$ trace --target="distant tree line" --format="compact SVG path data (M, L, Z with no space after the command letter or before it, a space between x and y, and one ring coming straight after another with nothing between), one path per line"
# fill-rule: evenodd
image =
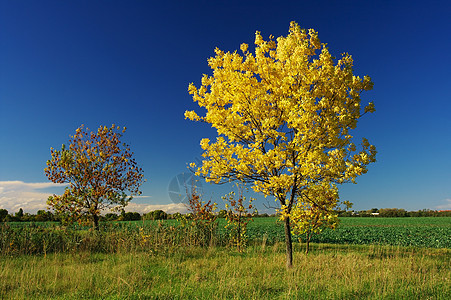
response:
M100 216L100 221L125 221L148 220L156 220L175 219L179 216L183 215L179 213L172 214L168 214L161 210L157 210L142 214L138 212L126 212L122 209L120 213L109 213ZM50 211L38 210L36 214L25 213L21 207L18 212L10 214L7 209L0 209L0 222L41 222L52 221L57 222L61 221L61 220L58 214L55 214Z
M380 209L374 208L370 210L354 211L346 211L342 210L337 212L339 217L451 217L451 210L434 210L426 209L415 211L407 211L403 209L393 208L382 208Z
M13 214L9 214L9 212L5 209L0 209L0 222L39 222L54 221L58 221L58 219L52 212L43 210L38 210L36 214L24 213L23 209L21 207L17 212Z
M36 214L25 213L21 207L18 212L10 214L7 209L0 209L0 222L43 222L52 221L57 222L61 221L61 220L58 214L55 214L50 211L38 210ZM100 216L100 221L124 221L147 220L162 220L170 218L172 216L161 210L156 210L142 215L138 212L126 212L123 210L118 214L113 213L109 213Z
M336 212L339 217L451 217L451 210L432 210L426 209L415 211L407 211L403 209L393 208L384 208L380 209L374 208L370 210L354 211L349 211L341 210ZM155 220L178 219L185 214L177 213L169 214L161 210L155 210L141 215L139 212L126 212L122 210L119 214L113 213L109 213L100 216L100 221L126 221L149 220ZM16 213L10 213L5 209L0 209L0 222L45 222L50 221L57 222L61 221L58 215L53 213L50 211L38 210L36 214L25 213L21 207ZM255 210L252 215L254 217L274 217L275 214L264 213L260 214ZM226 218L227 212L226 210L220 210L217 214L217 218ZM190 213L184 215L189 217Z
M161 210L155 210L141 215L139 212L126 212L122 209L119 213L109 213L100 216L100 221L125 221L148 220L155 220L178 219L183 216L190 217L190 213L185 214L177 213L169 214ZM58 214L55 214L50 211L38 210L36 214L25 213L21 207L17 213L10 213L5 209L0 209L0 222L48 222L46 221L60 222L61 220ZM265 213L261 214L255 211L252 215L255 217L274 217L276 214L269 214ZM227 214L227 210L220 210L217 215L218 218L225 218Z

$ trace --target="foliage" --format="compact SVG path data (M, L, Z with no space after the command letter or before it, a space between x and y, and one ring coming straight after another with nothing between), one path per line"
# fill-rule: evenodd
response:
M165 212L161 210L154 210L144 215L143 218L145 220L165 220L168 218L168 214Z
M36 215L35 220L38 222L53 221L53 214L49 211L42 210L38 210Z
M183 215L178 219L181 223L181 226L188 230L188 234L195 245L207 246L215 244L215 237L217 229L217 216L215 212L217 204L211 201L203 201L201 195L199 194L195 185L191 185L191 191L186 186L186 191L189 202L188 203L188 209L189 213L187 215Z
M313 185L323 182L334 183L355 182L356 177L367 172L367 165L375 161L376 149L366 138L362 140L360 152L356 148L349 130L356 128L358 120L363 114L374 111L373 102L366 106L362 113L360 93L372 89L373 84L368 76L362 78L353 75L353 58L345 53L336 63L325 44L321 44L316 31L302 29L293 21L287 37L279 37L275 41L271 35L268 41L264 41L259 31L255 34L255 55L249 52L247 43L241 45L242 55L236 52L230 53L215 49L216 56L207 60L213 72L213 76L203 75L200 89L190 83L189 92L196 103L207 111L205 116L200 116L193 111L185 111L185 118L208 123L217 130L218 136L214 142L206 138L200 140L204 158L201 166L191 165L196 171L196 175L203 175L207 181L219 183L237 180L250 183L254 191L275 197L284 212L288 267L292 264L290 217L298 196Z
M89 132L89 128L85 129L83 125L77 129L75 135L70 137L68 149L63 143L61 150L51 149L51 159L46 162L45 175L54 183L69 183L63 195L54 195L48 198L47 204L61 216L64 221L80 220L80 216L87 215L92 217L94 227L98 228L99 215L102 210L109 208L118 209L127 205L134 195L140 195L139 188L143 181L143 171L138 166L128 145L120 141L122 134L114 124L110 128L100 126L96 132ZM126 130L124 126L122 133ZM127 195L127 190L131 195Z
M207 222L214 222L216 218L214 214L217 204L210 200L206 202L202 200L201 196L198 192L195 186L192 186L190 191L187 190L187 194L189 202L188 206L188 210L190 215L193 220L201 220Z
M361 211L356 212L354 211L343 210L339 209L336 211L339 217L390 217L388 218L397 217L451 217L451 210L436 210L424 209L416 211L405 211L404 209L392 208L383 208L381 209L374 209ZM380 213L376 215L371 214L375 212Z
M226 216L227 224L225 227L228 229L230 237L230 242L233 246L237 247L238 252L242 252L248 241L247 228L248 223L252 220L252 216L251 211L256 208L251 204L255 199L251 198L246 204L246 198L243 194L243 190L244 189L240 188L240 192L238 200L235 200L235 193L232 191L227 195L223 197L223 200L226 201Z
M4 221L7 215L9 214L7 210L5 209L0 209L0 222Z
M384 217L404 217L408 215L408 214L404 209L390 208L386 208L384 209L380 209L379 212L379 216Z
M326 228L334 229L337 227L339 220L334 210L338 204L338 190L336 186L324 182L321 184L312 185L307 189L303 190L299 200L291 213L291 220L293 223L293 231L301 235L305 235L306 247L306 253L308 253L310 240L313 233L319 233ZM286 217L284 214L286 210L282 209L282 218Z
M132 221L141 220L141 216L140 213L136 212L124 212L122 209L123 213L122 212L118 219L120 221Z
M5 209L0 209L0 221L9 222L38 222L55 221L58 219L51 213L53 212L42 210L38 210L36 214L25 213L19 211L13 215L7 213L9 212Z
M108 221L115 221L119 219L119 215L118 215L114 213L108 213L102 218L101 219L101 220Z
M21 207L17 213L15 213L15 217L19 220L21 220L23 218L24 214L23 210Z
M221 209L218 213L218 218L226 218L227 214L227 210L223 209Z
M321 184L312 185L301 193L299 200L293 210L291 216L291 220L293 223L293 231L301 236L305 235L306 247L306 253L309 253L309 244L313 233L320 234L325 228L336 229L339 223L338 215L336 212L339 207L339 200L337 185L329 184L326 181ZM342 201L348 210L353 205L348 201ZM282 219L284 216L282 209Z

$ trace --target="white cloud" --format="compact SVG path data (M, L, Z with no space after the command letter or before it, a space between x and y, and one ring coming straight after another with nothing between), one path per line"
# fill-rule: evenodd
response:
M177 212L183 213L187 213L187 207L185 204L181 203L160 204L151 204L153 205L146 204L142 204L130 202L129 203L125 209L125 211L130 212L138 212L142 214L147 213L151 211L158 210L162 210L170 214Z
M64 186L67 184L58 184L51 182L31 183L26 183L22 181L0 181L0 193L4 190L21 189L39 189L57 187Z
M0 208L7 209L11 213L17 212L21 207L25 212L36 213L37 210L46 209L46 199L54 193L50 192L38 191L41 189L61 187L65 184L56 184L51 182L33 183L27 183L20 181L0 181Z
M50 182L27 183L20 181L0 181L0 208L8 210L9 213L16 213L21 207L26 212L34 214L39 210L46 210L47 208L46 202L49 196L62 193L59 191L41 191L41 189L52 189L64 187L66 184L57 184ZM156 204L151 205L139 203L129 202L128 206L124 209L127 211L138 212L142 214L155 210L162 210L168 213L173 213L178 212L185 213L187 210L185 204L164 204L160 205ZM134 196L133 199L144 199L149 198L152 196ZM104 212L105 213L109 212L109 210Z
M436 209L443 210L447 210L451 209L451 199L445 199L444 202L446 203L436 206Z
M146 198L150 198L153 196L142 195L138 195L140 196L133 196L133 199L139 199Z

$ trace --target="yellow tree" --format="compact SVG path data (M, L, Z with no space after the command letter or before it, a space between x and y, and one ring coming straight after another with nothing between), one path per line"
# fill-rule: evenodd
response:
M298 199L296 204L289 215L293 225L293 231L305 237L306 247L306 255L309 251L310 241L313 233L320 233L326 228L334 229L338 226L339 222L338 216L336 210L340 205L338 191L336 184L331 184L326 181L311 185L307 188L302 190L298 195ZM343 201L343 203L348 209L353 205L348 201ZM286 210L282 208L282 218L287 217L283 214Z
M335 183L353 182L357 176L367 172L367 165L375 161L376 149L364 138L359 151L353 142L350 130L356 128L358 120L365 113L374 111L373 102L361 109L360 92L372 89L373 84L368 76L362 78L353 75L353 58L345 53L335 62L325 44L321 44L316 31L301 29L297 23L291 22L288 36L265 41L257 30L255 41L255 54L249 52L247 44L241 44L242 55L236 52L230 53L215 49L216 55L207 61L213 72L213 76L203 75L200 88L190 84L188 90L200 107L207 109L203 117L192 111L185 111L185 118L208 123L217 130L218 136L214 142L204 137L200 143L204 151L202 165L191 164L197 175L203 175L207 181L219 183L237 180L251 184L254 191L262 193L266 196L274 196L283 210L286 242L287 266L292 266L292 245L290 225L290 215L299 195L310 186L324 181Z
M51 148L51 159L46 162L45 175L54 183L69 183L62 195L54 195L48 198L47 204L58 213L69 220L79 219L83 215L89 215L92 219L94 228L98 230L100 212L105 209L118 209L126 206L133 196L141 194L139 188L143 181L143 170L138 166L128 145L119 140L125 131L125 127L121 130L113 124L110 128L101 125L96 132L89 132L89 128L85 129L83 125L77 129L75 135L70 137L68 149L63 143L61 151Z

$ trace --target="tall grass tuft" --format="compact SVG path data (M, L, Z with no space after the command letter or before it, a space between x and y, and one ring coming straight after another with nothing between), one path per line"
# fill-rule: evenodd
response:
M149 253L168 252L174 252L180 247L190 247L199 246L203 247L227 244L224 239L228 237L217 230L217 222L205 222L186 220L175 224L148 221L139 226L134 223L102 223L98 231L73 227L52 226L46 227L36 226L32 224L25 224L19 227L10 226L6 223L0 223L0 247L1 255L46 255L50 253L71 253L85 251L100 253L123 253L144 251Z

